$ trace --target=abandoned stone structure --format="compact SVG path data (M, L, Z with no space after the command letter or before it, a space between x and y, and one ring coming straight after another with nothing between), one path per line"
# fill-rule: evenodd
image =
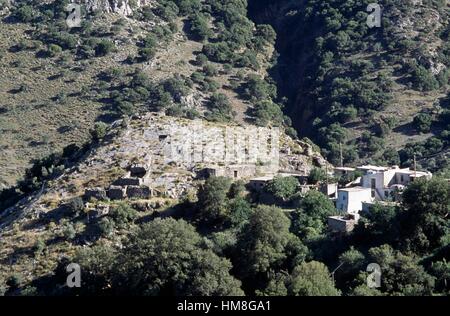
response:
M127 123L127 128L116 135L117 139L107 148L100 148L106 153L98 152L97 155L108 161L114 161L123 172L121 176L112 180L108 187L98 189L96 194L86 190L86 197L99 197L119 200L128 198L135 199L143 199L155 196L159 197L178 198L193 188L196 181L213 176L222 176L231 178L248 180L255 177L274 176L282 170L298 176L307 175L313 165L319 166L325 162L321 156L315 153L309 144L293 140L281 134L278 128L265 128L253 126L237 126L207 122L200 120L177 119L154 113L133 119ZM98 163L92 159L91 164Z

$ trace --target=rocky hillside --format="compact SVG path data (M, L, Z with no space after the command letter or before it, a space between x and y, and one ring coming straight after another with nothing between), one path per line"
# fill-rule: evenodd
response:
M239 178L246 180L250 177L273 175L280 171L308 175L312 167L323 168L327 163L311 145L291 138L278 130L259 127L241 127L237 125L212 123L196 120L179 119L159 114L148 114L134 119L116 121L104 134L101 142L94 146L76 163L41 183L36 191L0 214L0 262L14 261L14 272L35 278L51 273L63 253L66 256L83 247L93 243L107 241L112 235L119 241L121 236L132 228L115 227L102 236L105 222L110 216L114 217L113 210L127 203L140 212L133 220L136 224L147 221L151 218L185 214L187 210L179 209L178 202L195 198L197 189L204 181L203 171L207 168L229 172L231 178L235 169ZM46 245L47 258L37 266L33 266L33 258L28 256L37 241ZM11 274L11 265L0 265L0 279ZM267 147L269 138L273 141L274 147ZM70 232L69 244L66 238ZM274 146L279 140L280 146Z
M450 100L448 96L449 52L449 9L446 1L384 0L382 27L370 29L366 23L368 1L330 0L96 0L70 1L0 0L0 295L173 295L177 296L280 295L310 296L369 295L448 295L448 217L450 190L447 179L436 177L429 181L415 180L403 192L401 203L376 204L357 224L354 217L338 219L352 222L353 232L336 232L328 227L328 218L339 213L329 195L330 180L345 184L357 177L357 173L331 179L329 172L331 164L367 162L410 165L414 159L432 171L448 172ZM380 288L369 288L367 266L375 262L382 266L383 280ZM66 269L75 263L82 269L82 287L69 287ZM71 27L66 10L69 1L81 4L80 26Z
M262 113L252 113L249 92L273 87L263 79L273 51L273 40L270 33L265 37L258 35L254 25L242 14L250 38L255 34L259 46L246 39L228 39L219 29L223 23L219 17L224 8L197 1L83 1L81 27L68 28L66 21L67 13L64 8L68 1L59 0L42 2L28 1L0 1L0 73L0 127L2 135L0 142L0 188L11 187L24 176L25 170L37 160L44 158L72 143L80 145L91 139L89 132L96 121L109 123L124 115L149 111L165 111L170 115L194 118L205 117L209 120L247 123L253 121L255 116L265 115L260 125L268 125L274 116L276 125L283 126L282 112L272 103L268 103L270 114L264 108ZM219 50L210 42L233 41L240 53L225 63L217 59ZM179 7L172 4L183 2Z
M382 8L382 27L369 28L366 22L368 14L366 10L368 4L375 1L256 1L250 1L250 16L258 23L271 23L276 30L278 38L276 47L280 57L272 73L277 80L280 92L289 98L287 112L301 135L310 137L320 145L329 159L340 164L340 149L342 144L345 164L354 164L361 161L410 165L414 152L424 167L436 171L448 168L448 107L450 60L449 33L450 9L448 1L376 1Z

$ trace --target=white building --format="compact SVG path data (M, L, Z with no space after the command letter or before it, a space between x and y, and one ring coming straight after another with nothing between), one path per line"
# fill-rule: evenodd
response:
M415 180L415 179L424 177L431 180L432 174L428 172L414 171L408 168L402 169L397 166L389 167L369 166L363 166L356 168L364 173L361 179L361 185L362 187L371 189L371 197L379 201L395 200L398 193L403 188Z
M358 187L353 187L351 188L346 188L338 190L338 198L336 204L337 209L341 211L355 216L355 220L359 220L359 213L363 208L363 202L372 202L373 200L372 196L372 192L370 188Z

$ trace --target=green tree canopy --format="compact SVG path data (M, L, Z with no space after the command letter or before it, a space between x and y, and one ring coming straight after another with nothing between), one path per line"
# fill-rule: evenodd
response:
M231 185L231 180L224 177L210 177L200 189L197 194L198 200L198 212L197 217L201 222L208 223L217 224L222 222L229 216L228 199L227 197L229 193Z
M315 261L303 263L295 268L290 277L288 288L290 295L303 296L340 296L340 290L336 289L327 267L323 263Z
M286 258L285 249L288 244L291 235L289 232L290 221L279 208L272 206L258 206L250 218L248 224L244 228L242 233L238 242L240 264L242 267L242 273L246 275L254 275L267 272L272 268L279 266Z
M202 237L196 232L194 227L182 220L166 219L162 220L158 219L144 225L130 237L119 257L117 266L121 284L118 288L122 288L125 292L140 295L185 295L216 296L243 295L239 281L230 275L231 264L228 260L220 258L210 250L204 247Z
M403 194L403 211L400 218L401 229L406 236L405 243L405 247L419 251L425 251L434 249L438 247L446 246L449 238L445 238L449 233L448 217L450 212L450 187L447 180L435 178L431 180L418 180L409 185Z
M273 180L268 183L266 190L272 194L275 197L284 201L289 200L297 191L299 184L298 180L294 177L288 177L276 176Z

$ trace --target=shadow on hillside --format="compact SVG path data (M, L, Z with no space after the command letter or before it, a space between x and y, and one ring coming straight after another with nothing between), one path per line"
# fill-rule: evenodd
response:
M394 132L409 136L413 136L417 135L417 132L414 127L412 122L408 123L406 123L402 125L398 126L393 129Z

